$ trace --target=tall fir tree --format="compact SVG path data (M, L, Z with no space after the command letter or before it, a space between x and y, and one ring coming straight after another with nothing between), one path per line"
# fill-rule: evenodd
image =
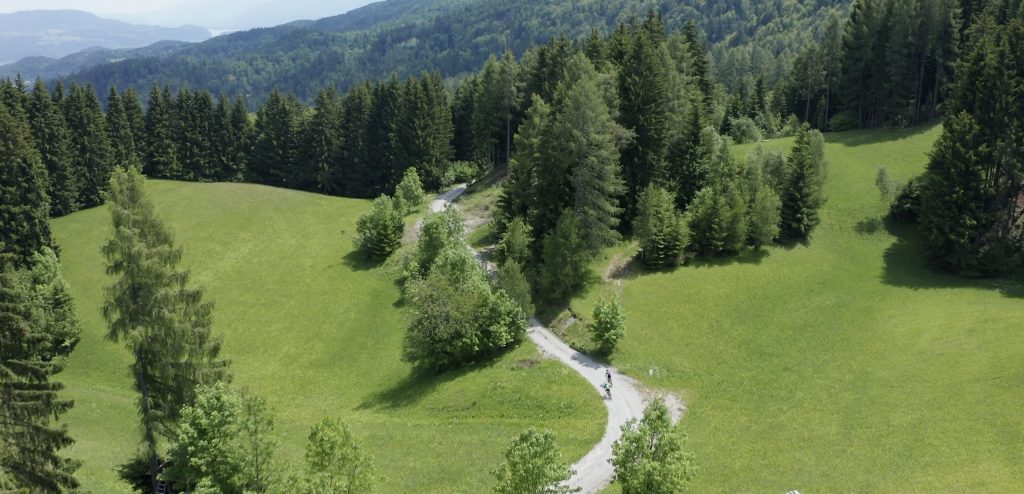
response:
M27 315L30 311L24 295L19 289L7 259L0 259L0 447L0 479L8 478L14 485L1 487L17 492L74 492L79 485L73 475L78 463L59 455L60 450L73 444L65 426L53 424L58 418L72 408L73 403L58 396L63 386L51 378L63 369L63 360L45 360L40 358L41 350L50 343L47 335L30 325Z
M622 170L627 187L625 201L626 217L631 219L635 215L637 199L641 190L662 174L667 147L668 127L666 78L656 44L645 30L637 30L619 72L620 122L624 127L633 131L635 136L621 153Z
M267 103L258 110L254 131L254 144L247 171L249 180L266 185L292 187L295 180L299 150L298 141L301 127L299 103L293 95L285 95L276 90L271 93Z
M362 167L357 173L362 176L365 189L374 195L378 195L394 189L401 177L396 154L397 127L401 113L401 87L394 73L391 77L374 85L372 92L372 106L367 118L367 128L364 135L365 154L361 163Z
M32 142L30 130L24 113L11 111L4 105L0 104L0 255L12 254L16 266L27 266L33 254L52 244L49 222L49 198L46 192L48 185L47 173Z
M792 241L806 241L820 220L818 210L825 202L824 190L825 168L823 149L823 138L819 131L809 129L806 124L798 134L793 148L787 162L787 179L782 192L781 225L782 237Z
M170 99L169 89L162 90L154 85L151 89L149 97L149 104L144 121L143 157L144 165L143 169L148 176L158 178L176 178L180 176L180 168L177 158L176 143L174 131L176 124L173 109L173 103Z
M81 207L88 208L102 204L114 164L113 155L106 127L105 117L93 87L89 86L72 86L66 105L66 118L71 134L71 150L74 166L81 174L81 186L79 200Z
M115 164L121 166L131 163L137 163L139 159L135 139L133 124L130 120L122 98L117 92L116 87L111 87L107 100L107 110L106 115L107 129L112 151L112 157Z
M37 80L29 102L28 112L31 131L42 161L48 173L48 192L51 202L51 216L62 216L77 210L80 186L78 170L73 167L70 145L69 131L62 111L53 101L42 80Z
M584 54L578 54L570 62L565 79L556 92L556 99L558 103L554 138L563 143L567 155L559 158L568 160L573 191L573 210L578 217L585 246L591 253L612 245L620 238L617 229L621 210L618 205L625 188L619 172L619 149L615 138L625 132L613 120L596 84L599 75Z
M370 167L366 136L370 115L373 110L372 88L366 83L356 86L347 93L342 100L341 107L341 148L340 161L336 168L337 180L342 186L343 194L356 197L371 197L375 187L362 172Z
M341 158L341 100L336 90L330 88L321 91L317 96L312 116L308 119L304 128L304 139L302 164L303 168L300 187L326 194L339 194L342 186L338 181L337 167Z

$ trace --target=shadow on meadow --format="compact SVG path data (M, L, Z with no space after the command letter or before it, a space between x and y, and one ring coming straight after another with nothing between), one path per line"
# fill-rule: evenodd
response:
M926 289L970 288L995 290L1010 298L1024 298L1024 280L1009 278L968 278L935 270L928 266L924 252L923 240L915 225L901 224L888 219L878 221L897 240L884 252L884 270L881 281L889 285L917 290Z
M395 409L413 406L437 389L440 385L454 381L466 376L489 369L497 363L502 354L486 357L483 361L441 373L437 373L427 369L413 368L407 376L387 389L376 392L362 402L356 409L363 410Z
M848 147L855 147L867 145L887 143L898 140L910 138L930 131L939 121L931 121L911 128L895 129L857 130L840 132L836 132L825 134L827 144L836 144Z
M368 271L376 268L382 265L384 263L373 260L356 250L352 250L342 258L344 265L355 271Z

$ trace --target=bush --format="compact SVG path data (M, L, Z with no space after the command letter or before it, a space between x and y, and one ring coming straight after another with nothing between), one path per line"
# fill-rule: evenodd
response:
M441 183L442 187L446 188L458 183L468 183L473 181L483 175L487 168L486 164L476 161L453 161L447 167L442 177Z
M516 217L509 222L503 235L496 249L495 254L499 262L503 263L513 260L517 262L521 265L526 265L530 258L530 245L532 242L531 234L532 230L521 217Z
M608 301L602 298L598 302L593 311L593 321L587 326L591 339L598 347L598 351L605 355L611 354L617 344L625 335L624 318L619 301L615 299Z
M492 290L485 273L465 247L447 249L438 256L433 267L425 278L410 282L408 298L413 311L413 317L404 342L403 360L440 372L495 354L518 343L525 334L526 320L523 308L503 290Z
M371 259L380 260L387 259L400 245L404 227L402 216L399 211L395 209L393 200L384 194L373 201L370 212L360 217L357 221L355 244L358 250Z
M918 220L921 203L921 194L918 180L911 179L906 185L902 187L890 206L889 214L893 219L902 223L914 223Z
M430 271L435 259L443 250L462 245L465 228L465 219L456 207L449 207L442 211L428 215L423 222L419 233L417 263L422 274L426 274Z
M857 129L859 125L857 117L852 112L844 111L833 116L829 123L829 131L838 132Z
M761 141L762 134L756 123L749 117L730 118L730 125L731 129L730 134L734 141L739 144Z
M531 288L520 264L515 259L509 259L500 266L498 273L497 286L518 303L527 317L531 316L534 312L534 307L532 303Z
M416 210L422 205L424 197L424 191L419 177L415 167L410 167L404 172L403 179L396 188L395 195L395 206L401 214L406 215Z
M799 118L794 114L790 114L782 128L780 129L779 134L780 137L790 137L795 135L799 130L801 126Z

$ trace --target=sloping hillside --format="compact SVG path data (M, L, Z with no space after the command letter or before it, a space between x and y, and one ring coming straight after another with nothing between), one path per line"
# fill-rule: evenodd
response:
M94 83L104 93L109 85L147 87L154 83L207 89L215 93L242 94L252 101L261 101L274 87L293 92L308 102L321 87L334 86L344 89L359 81L380 79L395 71L401 76L434 69L449 77L477 69L488 56L509 50L518 55L532 45L562 34L574 40L595 31L606 32L619 23L643 18L651 11L659 12L671 30L694 20L706 33L723 66L719 67L728 85L744 75L763 72L770 83L788 72L790 62L832 15L844 15L850 0L833 0L822 2L748 2L741 0L723 2L646 0L584 0L570 2L482 0L390 0L370 5L335 17L225 35L162 57L143 56L78 72L72 80Z
M599 440L606 422L601 399L578 375L554 361L542 359L530 342L491 363L437 376L416 376L399 358L407 320L398 302L399 294L388 269L369 266L351 252L355 218L369 208L369 202L243 184L203 184L153 181L148 187L161 216L175 233L196 282L207 287L206 298L214 302L214 326L225 338L223 355L231 360L235 383L266 397L277 412L282 462L300 461L309 428L324 417L335 416L346 420L374 456L385 478L381 492L476 492L493 481L489 474L513 435L530 426L554 429L565 453L575 460ZM109 212L103 207L81 212L53 221L54 234L62 250L62 264L86 332L62 378L76 404L66 419L76 443L70 453L85 462L78 475L88 492L127 492L112 470L138 450L138 421L128 368L130 356L121 346L103 339L106 330L100 310L104 287L109 284L100 250L110 230Z

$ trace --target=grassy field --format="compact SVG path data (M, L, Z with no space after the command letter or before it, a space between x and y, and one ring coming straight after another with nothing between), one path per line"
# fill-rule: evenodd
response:
M185 250L184 262L215 304L215 327L225 336L224 355L231 360L236 383L266 397L277 410L282 461L299 462L310 426L325 416L338 416L349 422L372 454L385 477L382 492L478 492L493 483L489 473L513 436L530 425L553 429L566 455L576 459L597 442L604 429L605 412L600 399L579 377L556 362L542 359L531 342L491 363L436 377L416 377L399 358L407 317L397 304L398 292L387 270L367 265L351 252L355 218L369 208L366 202L242 184L196 184L155 181L148 186L160 214ZM109 284L100 250L108 235L110 220L107 208L98 208L55 220L53 226L85 334L66 371L60 376L77 405L66 417L76 443L70 453L85 462L78 475L87 490L99 493L127 492L112 469L136 452L138 441L137 413L128 371L129 355L120 345L104 340L105 326L100 311L103 287Z
M597 297L620 292L625 306L628 333L611 362L653 387L680 392L690 408L683 424L701 469L692 486L694 492L936 492L1024 492L1024 309L1024 284L1008 280L969 280L932 272L922 262L920 241L914 230L886 224L874 180L878 166L886 166L893 178L902 181L922 173L939 126L898 131L853 132L827 135L828 201L810 244L688 265L669 273L630 273L619 283L598 284L573 303L575 312L588 315ZM788 152L793 140L771 140L766 146ZM735 155L743 157L751 146L736 146Z

